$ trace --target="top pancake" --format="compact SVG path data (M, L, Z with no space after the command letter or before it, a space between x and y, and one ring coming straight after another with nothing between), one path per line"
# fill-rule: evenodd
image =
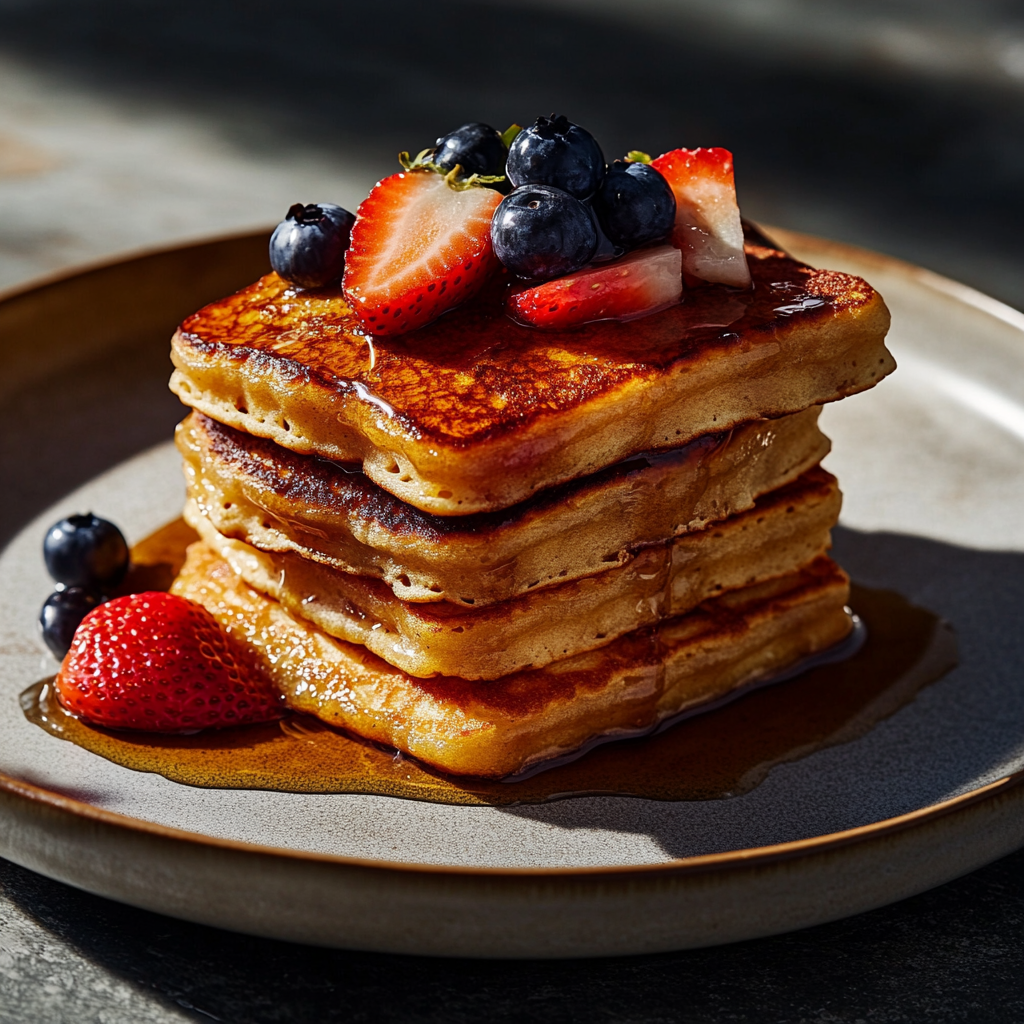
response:
M189 317L174 336L172 389L185 403L215 419L294 450L359 464L374 483L419 509L441 515L461 515L509 507L546 487L586 475L642 451L680 446L701 435L756 418L784 415L869 388L896 367L883 342L890 318L881 297L864 280L843 273L813 270L749 233L747 250L754 286L746 293L716 285L690 290L680 305L633 322L599 322L571 332L543 332L517 325L502 314L498 295L484 296L416 332L392 338L370 338L357 323L339 290L300 290L273 274Z

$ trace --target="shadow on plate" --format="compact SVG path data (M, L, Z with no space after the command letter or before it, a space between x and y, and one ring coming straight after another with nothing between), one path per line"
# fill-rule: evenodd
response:
M898 591L916 604L936 612L953 625L960 650L960 666L854 744L833 747L796 762L776 767L760 787L743 797L699 803L661 804L596 797L554 803L501 808L504 813L567 829L604 830L649 837L666 856L680 857L780 842L837 831L908 812L993 780L1024 765L1024 688L1019 683L1024 657L1024 633L1018 624L1024 601L1024 553L973 550L913 536L862 532L840 527L835 532L834 556L859 583Z

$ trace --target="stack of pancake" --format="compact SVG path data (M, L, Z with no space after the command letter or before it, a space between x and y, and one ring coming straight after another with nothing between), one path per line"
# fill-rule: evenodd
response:
M805 267L752 233L746 246L755 287L744 294L717 285L694 290L680 306L634 322L593 324L573 333L546 333L515 325L484 300L461 308L421 331L391 340L372 339L359 328L338 290L297 290L273 274L188 318L174 338L172 388L193 410L177 431L188 484L187 519L200 535L173 589L203 604L246 646L293 707L454 774L504 777L610 736L633 735L773 676L844 641L851 629L847 578L826 554L841 502L836 480L818 465L830 446L817 427L819 405L871 387L895 366L883 343L889 316L879 296L860 278Z

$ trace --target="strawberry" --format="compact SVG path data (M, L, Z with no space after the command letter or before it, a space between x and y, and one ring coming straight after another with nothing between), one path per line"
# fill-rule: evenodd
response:
M183 733L277 719L285 712L281 698L205 608L184 598L161 592L147 592L114 599L90 611L79 627L55 680L56 693L66 710L97 726L165 733Z
M416 330L472 296L499 267L492 248L490 229L492 215L503 196L487 187L454 188L441 175L425 170L413 170L392 175L379 182L358 209L347 254L343 285L345 294L362 326L373 335L392 335Z
M694 150L678 149L664 154L653 161L651 165L669 181L676 199L676 217L671 242L683 251L683 266L686 277L744 288L750 287L751 280L743 248L743 231L735 191L732 154L723 148L699 148Z
M628 320L651 313L678 302L682 295L682 253L668 244L653 248L637 250L613 262L594 265L570 275L513 291L508 298L507 311L514 319L537 328L562 329L597 320L610 319Z

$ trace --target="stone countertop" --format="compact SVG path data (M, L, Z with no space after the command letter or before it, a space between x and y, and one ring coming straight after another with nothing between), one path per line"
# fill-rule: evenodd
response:
M227 0L20 0L0 7L0 289L114 253L274 223L293 201L331 200L353 208L375 179L393 170L393 152L420 147L464 120L523 121L556 105L597 134L608 153L723 143L736 152L741 203L749 216L892 253L958 278L1024 309L1024 253L1018 240L1024 205L1024 17L998 0L866 3L831 0L640 0L635 4L485 0L469 6L455 0L247 5L244 20ZM240 936L123 907L0 862L0 1024L145 1024L149 1022L516 1021L997 1022L1024 1020L1024 852L901 904L808 931L723 948L614 960L517 963L446 961L321 950ZM136 430L129 439L107 419L118 375L97 367L68 376L63 417L47 417L53 391L24 392L0 406L0 427L32 415L43 425L33 467L0 435L0 466L18 499L0 511L0 539L80 480L166 436L179 412L162 385L163 361L149 369L154 386L131 397ZM471 90L452 82L452 67L474 84Z
M227 0L6 0L0 11L0 287L115 252L276 223L294 201L333 201L354 208L375 179L397 169L398 150L416 151L467 119L524 123L556 106L595 133L609 158L637 147L655 153L680 146L723 145L734 150L741 207L749 218L849 242L915 261L1024 308L1024 189L1024 12L997 0L861 0L636 0L628 5L604 0L435 0L296 1L285 5L256 0L244 10Z
M650 956L594 960L501 962L432 959L327 950L243 936L182 922L109 902L0 861L0 1020L6 1024L163 1024L212 1020L243 1024L329 1024L333 1022L556 1022L585 1021L767 1024L888 1022L1007 1022L1024 1020L1024 856L1023 851L931 892L855 918L791 934L723 947Z

